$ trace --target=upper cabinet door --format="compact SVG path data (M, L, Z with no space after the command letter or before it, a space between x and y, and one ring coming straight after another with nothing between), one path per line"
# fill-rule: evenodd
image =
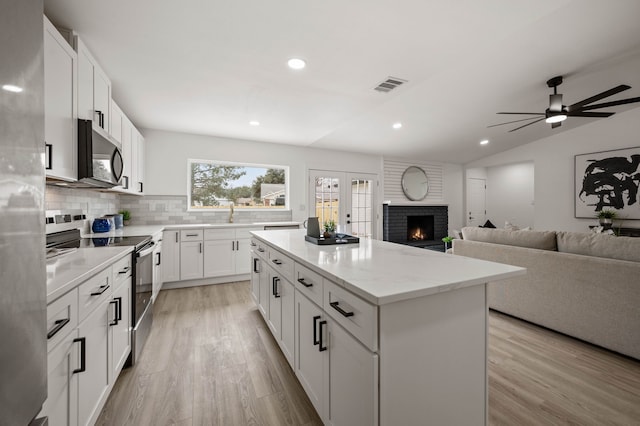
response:
M99 130L110 131L111 99L111 83L109 79L90 52L81 40L76 36L75 38L78 57L78 114L80 119L92 120L94 129Z
M123 143L123 134L124 128L123 123L124 119L124 115L122 111L116 103L112 99L111 104L111 110L110 121L111 123L110 134L117 142Z
M70 181L77 181L77 105L75 99L77 72L77 57L76 53L46 17L44 17L44 56L45 114L45 164L47 176Z
M144 169L145 147L145 141L143 136L136 130L135 134L137 139L137 178L138 182L137 191L139 195L144 195Z

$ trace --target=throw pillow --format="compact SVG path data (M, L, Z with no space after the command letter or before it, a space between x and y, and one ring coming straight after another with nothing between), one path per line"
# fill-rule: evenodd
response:
M518 226L512 224L508 221L505 221L505 226L503 227L507 230L514 231L516 231L520 229Z
M487 228L491 228L495 229L497 227L489 220L487 220L483 226L480 227Z

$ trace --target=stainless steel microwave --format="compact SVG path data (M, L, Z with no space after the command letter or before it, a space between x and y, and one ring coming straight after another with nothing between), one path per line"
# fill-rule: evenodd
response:
M86 184L87 186L109 188L119 185L123 170L123 161L121 153L117 145L108 138L102 135L93 129L92 120L84 120L80 119L78 122L78 183Z

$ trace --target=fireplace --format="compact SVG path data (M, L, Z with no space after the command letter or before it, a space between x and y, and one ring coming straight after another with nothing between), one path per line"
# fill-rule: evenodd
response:
M443 247L442 238L448 235L448 206L395 205L383 204L383 240L420 247Z
M411 242L416 241L432 240L434 237L434 215L420 215L418 216L407 216L407 241Z

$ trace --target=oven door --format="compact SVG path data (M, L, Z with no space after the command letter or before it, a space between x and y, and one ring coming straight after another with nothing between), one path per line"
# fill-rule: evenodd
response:
M135 285L133 289L135 302L133 316L134 320L132 338L132 364L135 364L136 360L139 356L151 330L152 320L151 298L152 292L153 254L155 243L151 241L135 253Z

